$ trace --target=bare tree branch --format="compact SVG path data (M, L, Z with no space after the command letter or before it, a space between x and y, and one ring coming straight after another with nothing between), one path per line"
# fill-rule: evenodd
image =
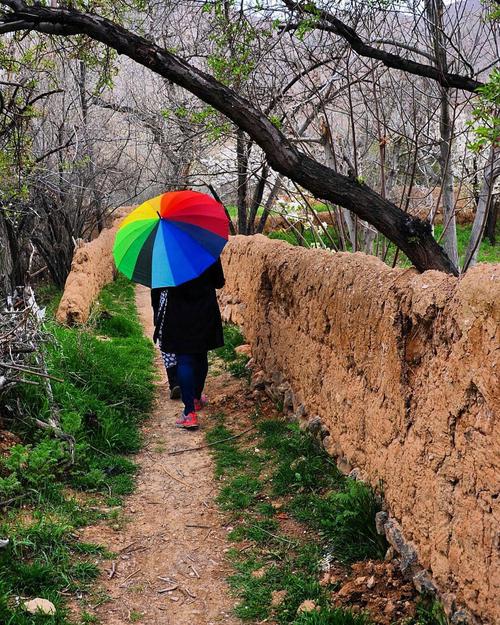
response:
M270 120L247 100L209 75L170 52L102 17L68 8L52 9L40 6L28 6L15 0L2 0L0 4L15 10L3 12L3 24L8 28L9 23L25 21L28 28L44 33L62 35L84 34L112 48L189 91L224 114L258 144L266 154L269 163L275 170L301 185L317 197L340 204L370 223L402 249L419 270L436 269L457 275L458 271L432 236L430 225L405 213L394 204L386 200L365 185L352 178L340 174L301 152L272 124Z
M364 42L355 30L330 13L311 4L298 3L293 0L283 0L288 9L299 14L319 18L315 25L315 29L331 32L342 37L356 53L362 56L378 60L388 67L401 70L416 75L429 78L436 81L444 87L462 89L466 91L475 92L483 83L467 76L446 72L441 72L438 68L407 59L400 56L375 47ZM288 25L286 30L292 30L294 26ZM395 42L391 42L392 45L402 45Z

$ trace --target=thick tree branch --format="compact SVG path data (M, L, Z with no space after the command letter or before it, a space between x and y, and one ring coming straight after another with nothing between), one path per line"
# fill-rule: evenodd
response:
M316 29L331 32L343 38L355 52L361 56L378 60L388 67L401 70L405 72L435 80L444 87L460 89L474 93L483 83L467 76L441 71L435 67L407 59L400 56L375 47L364 42L355 30L328 12L320 9L309 3L298 3L293 0L282 0L288 9L296 13L300 16L311 16L317 18ZM394 41L390 45L401 45ZM293 27L289 24L286 28L289 30Z
M104 18L72 9L51 9L39 6L25 6L19 9L19 0L0 0L0 4L16 9L5 13L1 22L5 23L23 21L30 24L30 28L39 32L62 35L85 34L125 55L151 70L183 87L225 115L256 142L266 154L269 163L275 170L301 185L316 197L336 203L352 211L371 224L403 250L419 270L436 269L457 275L457 270L432 236L429 224L407 214L363 184L340 174L302 153L270 122L268 118L248 101L204 72L194 67L172 53Z

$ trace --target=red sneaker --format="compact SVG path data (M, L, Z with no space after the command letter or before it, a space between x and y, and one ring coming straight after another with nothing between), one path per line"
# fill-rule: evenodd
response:
M208 401L206 394L202 394L201 399L196 399L195 397L194 401L195 411L199 411L203 410L206 405Z
M196 429L199 427L198 418L196 412L190 412L187 416L183 412L178 420L177 418L175 425L182 428L189 429Z

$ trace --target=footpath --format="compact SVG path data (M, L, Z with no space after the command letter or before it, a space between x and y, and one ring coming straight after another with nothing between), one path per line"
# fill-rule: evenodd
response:
M85 539L105 545L116 556L105 563L106 570L98 591L109 598L95 611L101 625L121 625L132 622L139 622L144 625L214 625L220 623L231 625L241 622L232 615L234 601L225 582L227 572L224 557L228 546L223 514L217 509L214 499L218 491L213 476L213 461L207 448L188 453L172 454L176 450L204 445L203 432L188 432L174 427L175 419L181 409L181 402L168 400L165 372L158 352L156 362L159 376L153 413L143 429L144 446L135 459L139 468L136 491L126 499L123 511L114 524L90 527L85 530ZM136 304L147 336L153 335L149 289L139 286L136 292ZM208 390L209 394L225 393L220 379L212 378Z

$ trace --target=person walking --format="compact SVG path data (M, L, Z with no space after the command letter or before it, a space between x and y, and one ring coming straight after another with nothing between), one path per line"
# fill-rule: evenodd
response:
M158 342L167 371L176 366L176 376L185 408L175 425L189 430L199 428L198 415L206 400L203 391L208 370L208 351L223 346L224 342L221 317L215 290L224 287L225 281L220 258L197 277L178 286L152 290L152 303L154 311L155 329L153 340Z

